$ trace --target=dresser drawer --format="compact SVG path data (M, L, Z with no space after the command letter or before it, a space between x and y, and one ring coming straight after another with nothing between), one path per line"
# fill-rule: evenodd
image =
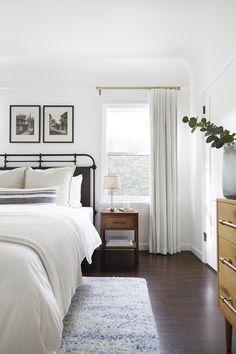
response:
M225 274L226 275L236 284L236 246L232 243L220 237L219 240L219 253L218 251L219 257L219 271Z
M116 229L114 230L121 229L133 229L135 225L135 215L130 215L129 217L115 216L110 216L110 215L105 217L105 225L104 225L106 229Z
M236 326L236 284L231 281L228 277L221 272L219 272L219 285L218 283L219 289L219 305L225 316L230 322L233 326Z
M219 236L224 238L235 244L236 244L236 209L235 205L228 203L223 202L225 203L218 203L218 230Z

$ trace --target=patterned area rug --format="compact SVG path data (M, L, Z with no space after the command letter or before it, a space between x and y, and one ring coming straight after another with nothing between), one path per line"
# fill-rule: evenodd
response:
M136 354L141 353L156 354L161 353L154 319L149 298L148 291L145 279L138 278L100 277L84 277L82 286L77 290L72 302L68 313L64 320L64 328L61 348L58 354L71 353L85 354L89 353L98 354Z

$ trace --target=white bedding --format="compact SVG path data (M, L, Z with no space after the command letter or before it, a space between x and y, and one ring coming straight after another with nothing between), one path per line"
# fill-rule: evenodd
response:
M91 207L82 207L78 209L81 210L79 211L86 213L87 215L90 219L93 224L93 208Z
M0 317L0 354L48 354L59 349L62 330L62 321L68 309L72 296L82 280L80 264L85 256L90 264L93 250L100 245L100 238L93 225L88 215L84 210L48 205L42 206L14 205L0 206L0 302L1 306Z

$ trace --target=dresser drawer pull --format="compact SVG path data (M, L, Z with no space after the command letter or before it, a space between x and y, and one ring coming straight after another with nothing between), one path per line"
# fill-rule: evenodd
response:
M219 259L222 263L226 265L234 271L236 271L236 267L232 264L232 260L230 259L228 259L221 257Z
M219 222L221 224L232 228L236 229L236 225L229 221L224 220L220 219Z
M236 310L231 303L232 301L232 299L231 298L227 298L222 296L220 296L220 298L222 301L222 302L226 304L234 314L236 314Z
M127 223L124 221L113 221L113 224L119 224L122 225Z

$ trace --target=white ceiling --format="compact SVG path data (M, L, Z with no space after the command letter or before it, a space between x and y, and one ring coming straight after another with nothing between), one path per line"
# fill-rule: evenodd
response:
M78 63L83 68L84 61L92 63L90 67L94 69L95 63L101 61L104 57L118 60L126 58L156 60L160 62L167 59L182 60L196 70L205 66L205 71L215 71L218 66L222 65L234 54L236 41L236 0L230 0L36 0L0 0L0 83L6 84L6 75L15 68L17 78L21 67L25 70L27 66L34 68L34 74L39 68L72 67L73 71Z

